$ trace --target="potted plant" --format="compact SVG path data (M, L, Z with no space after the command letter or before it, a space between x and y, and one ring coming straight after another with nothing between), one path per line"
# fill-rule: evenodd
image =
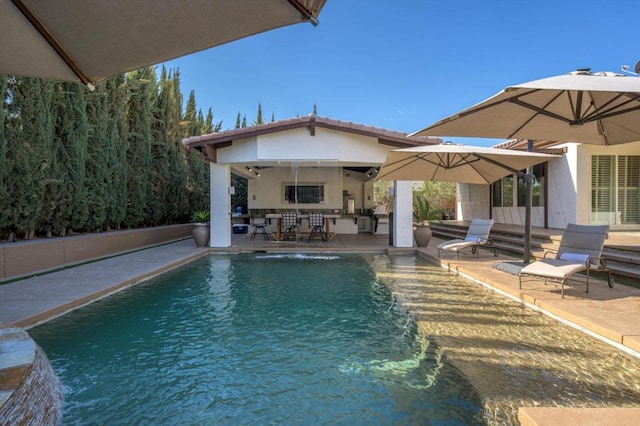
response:
M414 237L418 247L427 247L432 237L432 232L429 225L429 221L434 220L440 220L442 216L442 212L431 208L429 201L423 193L414 192L413 203Z
M194 228L192 232L192 235L197 246L200 247L204 247L208 245L210 236L209 224L210 218L210 213L207 209L202 211L196 211L193 215Z

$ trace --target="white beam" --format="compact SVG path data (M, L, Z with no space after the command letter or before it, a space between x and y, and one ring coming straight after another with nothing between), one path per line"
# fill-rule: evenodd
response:
M393 225L393 247L413 247L413 210L412 185L412 181L394 181L394 194Z
M229 247L231 244L231 225L230 214L231 197L229 189L231 183L230 166L210 162L210 247Z

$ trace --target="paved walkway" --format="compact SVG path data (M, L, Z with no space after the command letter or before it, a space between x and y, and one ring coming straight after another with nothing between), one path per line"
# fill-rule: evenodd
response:
M0 285L0 323L14 325L27 328L60 315L141 281L188 262L196 258L207 254L207 249L197 248L191 239L155 247L70 268Z
M0 323L16 325L27 328L47 320L148 278L207 254L209 250L196 247L190 239L17 281L0 286ZM493 268L497 263L520 260L502 255L496 258L489 252L483 251L479 260L472 256L464 256L457 261L455 255L438 260L435 246L440 240L434 238L428 248L418 249L421 254L458 273L491 287L601 338L630 354L640 357L640 289L619 285L611 289L602 281L594 280L590 286L590 292L586 294L582 285L573 286L565 290L565 298L560 298L560 289L554 285L545 285L543 281L525 283L522 290L518 289L518 277ZM261 251L367 251L384 252L405 251L414 249L395 249L388 244L388 237L368 234L353 236L341 235L328 242L278 242L259 240L250 240L248 235L233 235L232 247L210 251L231 253ZM547 412L553 408L521 409L521 423L526 424L574 424L566 420L584 413L584 409L573 409L559 416ZM609 411L604 415L614 424L621 424L637 415L638 410L615 410L615 416Z

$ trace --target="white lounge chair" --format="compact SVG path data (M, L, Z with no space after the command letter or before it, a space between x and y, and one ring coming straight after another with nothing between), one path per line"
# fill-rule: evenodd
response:
M589 275L592 270L608 272L608 286L613 288L614 282L612 274L606 267L606 261L602 257L602 252L609 227L608 225L586 225L568 224L563 234L559 248L554 258L547 258L548 255L555 252L549 251L545 252L543 258L524 267L519 274L519 284L521 289L523 278L542 279L561 284L561 294L564 298L564 285L567 280L579 272L586 271L586 292L589 292Z
M455 252L458 259L463 250L468 249L479 258L479 247L482 245L490 245L489 235L494 222L492 219L473 219L468 229L465 239L456 239L443 242L437 246L438 251L438 255L440 258L441 252ZM494 256L497 256L497 252L494 246Z

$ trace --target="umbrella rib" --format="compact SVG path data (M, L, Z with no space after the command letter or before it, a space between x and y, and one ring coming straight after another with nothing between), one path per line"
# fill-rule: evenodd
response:
M319 23L317 19L313 14L311 11L310 11L303 5L297 0L286 0L302 15L303 19L307 20L312 23L313 26L317 26Z
M12 0L13 3L40 34L50 45L55 50L58 55L67 65L80 80L80 81L91 89L93 88L89 80L79 67L56 40L55 38L40 21L21 0Z
M473 154L479 159L481 159L492 164L502 168L511 172L515 174L519 177L521 177L524 173L521 171L513 168L505 164L499 162L483 155L481 154Z
M534 105L529 104L523 101L518 98L511 98L509 101L525 108L533 111L539 114L543 115L571 124L573 123L573 121L562 116L548 111ZM528 122L522 125L518 130L522 129Z
M591 114L585 116L581 121L585 123L624 114L630 112L637 111L640 107L640 105L638 105L621 110L619 108L623 107L631 103L638 103L638 97L631 98L624 102L615 105L609 108L611 104L627 94L625 93L620 93L619 95L611 99L601 106L595 108Z

